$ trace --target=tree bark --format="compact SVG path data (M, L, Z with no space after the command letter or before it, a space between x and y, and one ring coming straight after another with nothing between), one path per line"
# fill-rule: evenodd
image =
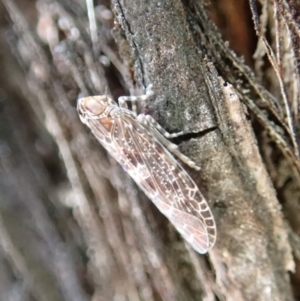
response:
M76 4L67 0L55 1L38 1L37 10L20 2L2 0L9 22L1 26L9 31L1 37L3 70L1 77L2 104L1 125L3 140L0 145L2 201L0 219L0 264L6 272L0 275L0 295L5 301L13 292L12 287L19 285L17 293L24 300L254 300L298 300L299 272L290 277L289 272L299 271L300 249L299 230L299 165L298 142L299 68L294 68L299 56L296 15L300 10L295 3L278 0L272 4L262 1L260 7L253 1L240 3L230 10L214 3L207 7L200 1L175 1L115 0L86 10L85 3ZM201 167L200 172L186 168L208 201L217 225L217 243L207 256L201 256L191 249L134 182L104 150L81 123L75 110L77 97L107 93L116 99L125 94L141 95L149 84L153 85L155 96L142 105L142 112L152 115L169 133L183 131L183 135L175 139L181 151ZM246 64L222 38L247 36L233 41L233 49L245 56ZM248 23L238 15L243 12L254 19ZM227 26L222 29L222 14L228 18ZM253 43L254 47L242 47L244 43Z

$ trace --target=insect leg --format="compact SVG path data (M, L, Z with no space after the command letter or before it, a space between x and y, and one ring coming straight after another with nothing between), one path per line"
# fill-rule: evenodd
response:
M180 152L177 145L173 143L166 139L167 138L172 138L180 136L183 132L172 134L169 133L165 130L149 115L140 114L136 117L138 122L147 126L150 128L155 136L168 150L179 158L179 159L192 168L197 169L195 170L200 170L200 167L197 166L196 163L186 156Z
M138 96L122 96L118 98L118 101L121 108L129 109L128 108L127 103L128 101L132 102L132 110L135 116L137 116L137 107L135 103L139 101L144 101L154 95L154 91L152 89L153 85L149 85L146 90L146 94Z
M152 127L155 127L159 132L160 133L167 138L170 139L178 137L184 134L183 131L182 131L175 133L170 133L168 132L162 127L160 125L151 115L147 115L141 114L137 116L137 117L141 123L146 124Z

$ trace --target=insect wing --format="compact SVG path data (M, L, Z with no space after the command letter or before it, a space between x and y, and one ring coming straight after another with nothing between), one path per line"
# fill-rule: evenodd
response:
M212 247L215 241L216 233L214 221L211 213L205 200L194 182L181 166L161 143L153 136L149 130L137 122L131 114L124 110L121 115L116 118L110 120L110 127L106 124L105 128L110 130L106 134L100 120L93 120L91 128L97 138L101 132L102 139L98 139L124 168L158 208L171 222L186 240L192 245L194 249L200 253L205 253L208 249Z
M214 244L215 236L215 226L213 218L207 204L195 183L181 166L161 143L152 134L149 130L139 123L129 115L123 114L116 124L114 140L119 143L119 149L122 148L123 155L130 160L130 167L127 171L163 214L167 217L186 240L200 253L205 253Z

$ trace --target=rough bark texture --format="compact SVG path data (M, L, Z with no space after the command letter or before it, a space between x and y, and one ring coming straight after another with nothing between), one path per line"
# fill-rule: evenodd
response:
M39 0L34 7L31 2L2 0L6 21L1 24L1 59L0 90L1 94L0 129L1 188L0 213L0 300L35 300L168 300L299 300L300 222L299 189L300 185L298 144L299 130L299 68L294 68L299 58L299 25L296 17L300 12L296 3L278 0L272 3L261 1L260 6L254 1L223 1L206 6L200 1L152 1L134 0L102 2L95 6L97 29L93 26L93 9L87 13L85 3ZM150 83L154 86L155 97L142 105L144 113L150 114L169 132L184 131L183 135L175 140L181 150L202 168L199 172L187 169L207 199L216 220L218 232L217 243L207 256L201 256L193 251L128 176L104 150L80 122L75 109L78 96L109 93L115 98L126 93L139 94ZM249 67L239 58L222 38L219 29L225 38L233 41L232 48L244 56Z

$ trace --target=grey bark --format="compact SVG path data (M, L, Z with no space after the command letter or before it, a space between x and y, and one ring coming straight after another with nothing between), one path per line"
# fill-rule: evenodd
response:
M11 26L9 39L2 34L3 46L8 39L22 70L17 66L7 46L1 47L3 60L2 89L4 96L1 126L3 141L0 145L2 198L0 224L1 266L9 272L0 273L1 297L5 300L15 292L20 300L266 300L295 300L288 273L296 269L291 246L299 260L299 189L299 163L297 151L297 132L290 128L284 108L283 96L275 81L270 83L269 92L257 76L262 69L256 69L256 76L233 52L223 40L200 1L112 1L113 16L108 8L97 6L98 35L93 29L88 33L89 24L85 8L66 1L39 1L36 23L22 12L21 3L3 0ZM143 105L143 111L150 114L169 132L185 132L176 141L183 153L195 161L202 169L198 172L187 169L208 201L216 220L218 232L217 243L207 256L201 256L193 251L128 176L103 149L80 122L75 109L77 96L109 93L116 98L127 89L133 94L143 93L143 88L152 83L156 96ZM284 20L290 7L279 0L275 4L278 20ZM297 69L291 71L295 82L286 85L285 94L293 99L293 89L297 90ZM250 0L257 33L262 39L255 5ZM288 23L293 35L293 45L297 44L293 19ZM265 4L262 14L266 22L269 7ZM298 119L292 101L292 123ZM279 26L279 36L283 37L283 29ZM257 121L259 131L252 131ZM22 288L14 292L19 282ZM113 39L110 32L114 22Z

